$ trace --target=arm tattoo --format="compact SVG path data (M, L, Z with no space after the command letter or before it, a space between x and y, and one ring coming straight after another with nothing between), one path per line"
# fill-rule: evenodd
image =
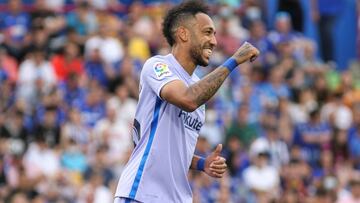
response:
M200 106L209 100L217 91L229 74L229 72L227 68L221 67L219 67L212 72L205 76L203 79L189 87L188 92L193 99L194 97L194 100L198 106Z
M249 44L245 44L243 49L238 50L235 54L234 56L239 59L239 58L241 59L246 58L246 57L249 53L251 51L250 47L251 48ZM243 62L240 61L240 62L238 61L239 64Z
M245 48L241 50L237 53L235 55L238 57L243 57L247 55L249 51L249 45L245 45Z
M198 106L200 106L206 102L215 94L229 74L230 73L228 69L224 67L220 67L215 70L209 74L204 77L203 79L189 87L187 92L188 94ZM235 60L236 58L238 64L244 63L243 59L247 60L250 50L251 52L251 48L250 44L245 44L243 48L239 49L235 54ZM240 57L242 60L238 61Z

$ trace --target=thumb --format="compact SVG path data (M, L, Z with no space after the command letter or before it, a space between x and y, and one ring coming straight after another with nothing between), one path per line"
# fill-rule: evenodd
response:
M213 152L213 155L218 156L221 154L222 148L222 144L218 144L216 148Z

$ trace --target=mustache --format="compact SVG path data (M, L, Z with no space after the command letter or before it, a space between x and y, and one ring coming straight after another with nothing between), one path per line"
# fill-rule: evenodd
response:
M210 44L207 44L203 46L202 49L208 49L212 50L216 47L215 46Z

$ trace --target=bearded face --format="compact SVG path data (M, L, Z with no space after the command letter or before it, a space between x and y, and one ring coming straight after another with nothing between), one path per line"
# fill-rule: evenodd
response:
M196 64L202 66L208 66L209 62L210 54L211 56L212 50L211 46L212 45L196 43L198 44L194 44L191 46L190 53L192 58L195 63Z
M197 23L190 29L191 35L191 40L190 55L192 59L195 63L197 65L203 66L207 66L209 64L209 60L213 50L216 45L215 30L213 26L211 19L207 17L209 16L200 16L203 14L197 14L199 15L195 18L197 19Z

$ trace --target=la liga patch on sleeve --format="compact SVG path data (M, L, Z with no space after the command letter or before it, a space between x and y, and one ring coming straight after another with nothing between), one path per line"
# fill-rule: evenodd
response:
M156 62L153 67L155 73L158 79L165 78L163 77L171 76L172 74L172 73L169 69L168 65L162 62Z

